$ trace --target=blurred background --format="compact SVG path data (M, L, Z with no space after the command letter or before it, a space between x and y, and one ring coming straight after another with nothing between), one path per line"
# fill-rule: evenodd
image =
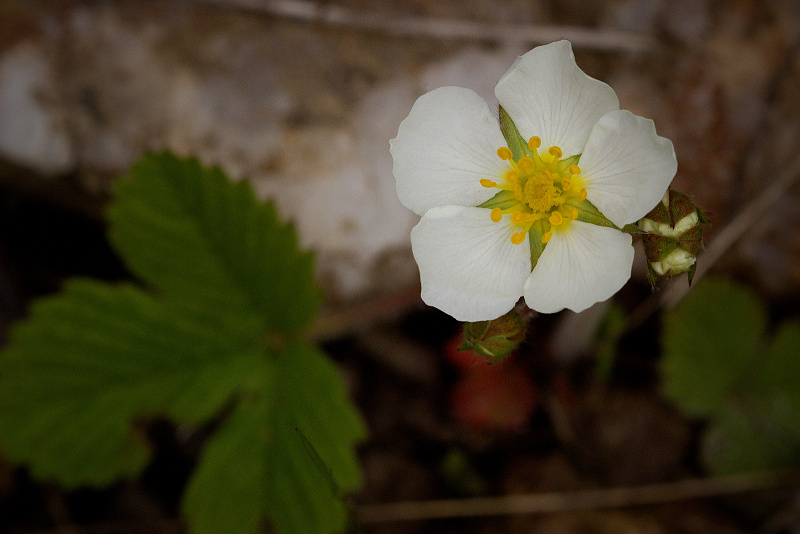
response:
M274 200L282 216L294 222L303 246L314 250L326 305L314 334L338 363L371 433L360 449L366 483L353 501L365 507L389 502L544 492L564 492L668 482L709 474L700 452L705 421L685 415L663 394L659 367L662 314L686 293L686 280L676 280L673 290L651 293L643 254L638 249L632 281L613 300L576 315L570 312L533 318L524 347L503 366L490 368L457 351L459 324L421 302L408 233L418 219L396 201L388 144L419 95L439 86L471 87L494 106L493 86L515 58L536 45L563 38L571 39L579 67L616 90L621 107L654 120L659 134L673 141L680 166L673 185L711 214L699 270L736 280L758 295L770 319L769 332L800 313L800 189L792 186L800 176L800 4L794 0L387 0L184 0L158 1L0 0L0 342L35 297L56 292L66 278L79 275L117 281L128 275L105 241L103 211L116 179L145 152L164 149L222 167L233 179L249 181L259 197ZM0 532L182 532L176 508L203 437L161 421L150 429L157 456L141 478L104 489L66 492L0 460ZM508 513L482 518L390 522L375 508L365 532L576 532L681 533L800 532L800 497L795 488L695 500L672 495L667 504L594 506L530 515Z

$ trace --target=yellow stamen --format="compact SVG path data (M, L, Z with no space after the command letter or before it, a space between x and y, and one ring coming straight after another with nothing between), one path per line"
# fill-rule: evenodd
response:
M562 179L562 185L561 187L563 191L567 191L571 188L572 184L571 180L567 178L563 178L565 179Z
M578 200L581 201L585 200L587 197L587 193L585 188L582 188L579 194Z
M498 223L502 218L502 211L499 207L495 207L491 212L490 217L493 222Z
M519 201L523 201L523 192L522 188L520 184L516 184L513 191L515 199Z
M505 174L505 178L508 183L511 184L516 184L518 180L518 174L515 170L510 170Z
M576 165L570 165L569 168L569 172L574 175L579 174L581 173L581 169Z
M524 213L518 211L511 214L511 222L515 224L520 224L522 223L524 218Z
M548 153L552 155L554 158L559 159L562 157L562 152L560 148L556 146L552 146L548 151Z
M526 232L517 232L512 234L510 239L512 243L513 244L517 245L523 242L524 238L525 238Z
M576 220L578 216L578 211L576 208L572 207L570 209L570 220Z
M520 170L524 172L530 170L534 168L534 163L532 159L526 156L518 160L518 166Z
M551 239L554 231L550 230L542 236L542 243L544 244L548 243Z
M513 158L513 154L511 150L509 148L505 147L502 147L498 148L497 153L498 157L503 160L510 160Z
M488 188L495 187L497 184L491 180L485 178L481 178L483 179L480 179L480 184L484 187Z
M550 214L549 221L552 225L557 226L563 223L563 217L561 213L557 211L555 211Z
M529 139L528 146L529 150L534 150L540 147L541 145L541 140L538 136L534 136Z

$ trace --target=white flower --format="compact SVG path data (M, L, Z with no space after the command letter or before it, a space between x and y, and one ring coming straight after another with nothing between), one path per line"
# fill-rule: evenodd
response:
M411 234L413 252L420 269L423 300L462 321L493 320L510 310L522 295L530 308L547 314L567 308L578 312L615 294L630 277L633 255L630 235L616 229L639 220L661 200L678 167L671 141L656 135L653 122L619 109L618 98L609 86L584 74L576 65L569 41L559 41L533 50L518 58L498 83L494 93L524 140L511 151L495 114L477 94L467 89L445 86L419 97L391 144L398 199L422 218ZM599 219L583 216L593 210L588 202L599 210Z

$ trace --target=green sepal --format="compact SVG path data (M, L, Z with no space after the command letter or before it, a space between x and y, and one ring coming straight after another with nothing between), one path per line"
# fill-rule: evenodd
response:
M525 337L526 331L526 324L516 309L512 309L504 315L494 320L465 323L462 332L463 342L458 350L472 350L489 359L490 363L494 363L508 356L522 341Z
M573 165L579 166L579 161L582 154L578 154L561 160L558 162L560 170L563 170Z
M683 218L699 211L697 208L687 195L674 190L670 188L668 191L668 199L670 210L669 208L672 228ZM661 202L659 205L664 206Z
M527 141L523 139L513 121L501 105L499 108L499 120L501 132L506 140L508 147L512 152L515 160L518 160L522 157L527 156L532 157L533 153L528 147Z
M641 237L648 262L659 262L663 260L678 248L678 240L673 238L665 237L650 233L644 233Z
M538 220L532 225L528 233L529 243L531 255L531 266L532 270L537 266L538 261L546 246L546 244L542 242L542 238L545 232L545 220Z
M689 269L687 272L688 285L691 286L697 267L697 262L695 262Z
M703 224L711 224L711 221L708 215L703 209L699 208L697 208L698 218L699 218L699 222Z
M643 231L635 224L627 224L620 230L622 231L629 234L637 234L635 235L643 234Z
M663 202L659 201L658 203L649 213L645 215L643 219L649 219L659 224L667 224L673 227L674 222L668 209L664 206Z
M652 267L651 263L646 261L648 272L648 280L650 284L652 292L656 290L656 282L660 276L655 271Z
M578 202L568 200L565 205L576 208L578 212L577 220L599 226L614 228L620 230L617 226L606 218L592 203L587 200L585 200Z
M502 190L486 202L484 202L476 207L491 209L498 207L501 209L506 209L518 203L518 202L514 197L513 192L506 190Z
M695 257L703 247L703 237L702 230L699 224L686 231L678 237L676 245Z

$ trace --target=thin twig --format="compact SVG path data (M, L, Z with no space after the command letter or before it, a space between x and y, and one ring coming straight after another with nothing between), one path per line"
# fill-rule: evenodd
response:
M414 286L368 301L322 314L311 327L307 337L317 342L325 341L350 332L357 328L362 328L374 323L390 319L411 308L421 306L420 289L419 285Z
M305 0L198 0L204 3L228 7L261 14L275 16L311 23L317 23L363 31L376 32L398 36L411 36L441 39L457 39L482 40L511 43L542 44L561 39L569 39L575 47L608 51L615 50L634 52L646 51L654 47L654 39L645 35L613 30L595 30L573 26L486 23L461 19L447 19L423 17L397 17L390 14L369 13L325 3Z
M401 502L397 503L361 506L357 511L359 520L366 524L382 523L394 521L414 521L434 519L529 514L540 514L657 504L759 491L800 484L800 473L796 470L781 470L732 475L723 477L692 479L669 483L558 493L527 494L465 499Z

